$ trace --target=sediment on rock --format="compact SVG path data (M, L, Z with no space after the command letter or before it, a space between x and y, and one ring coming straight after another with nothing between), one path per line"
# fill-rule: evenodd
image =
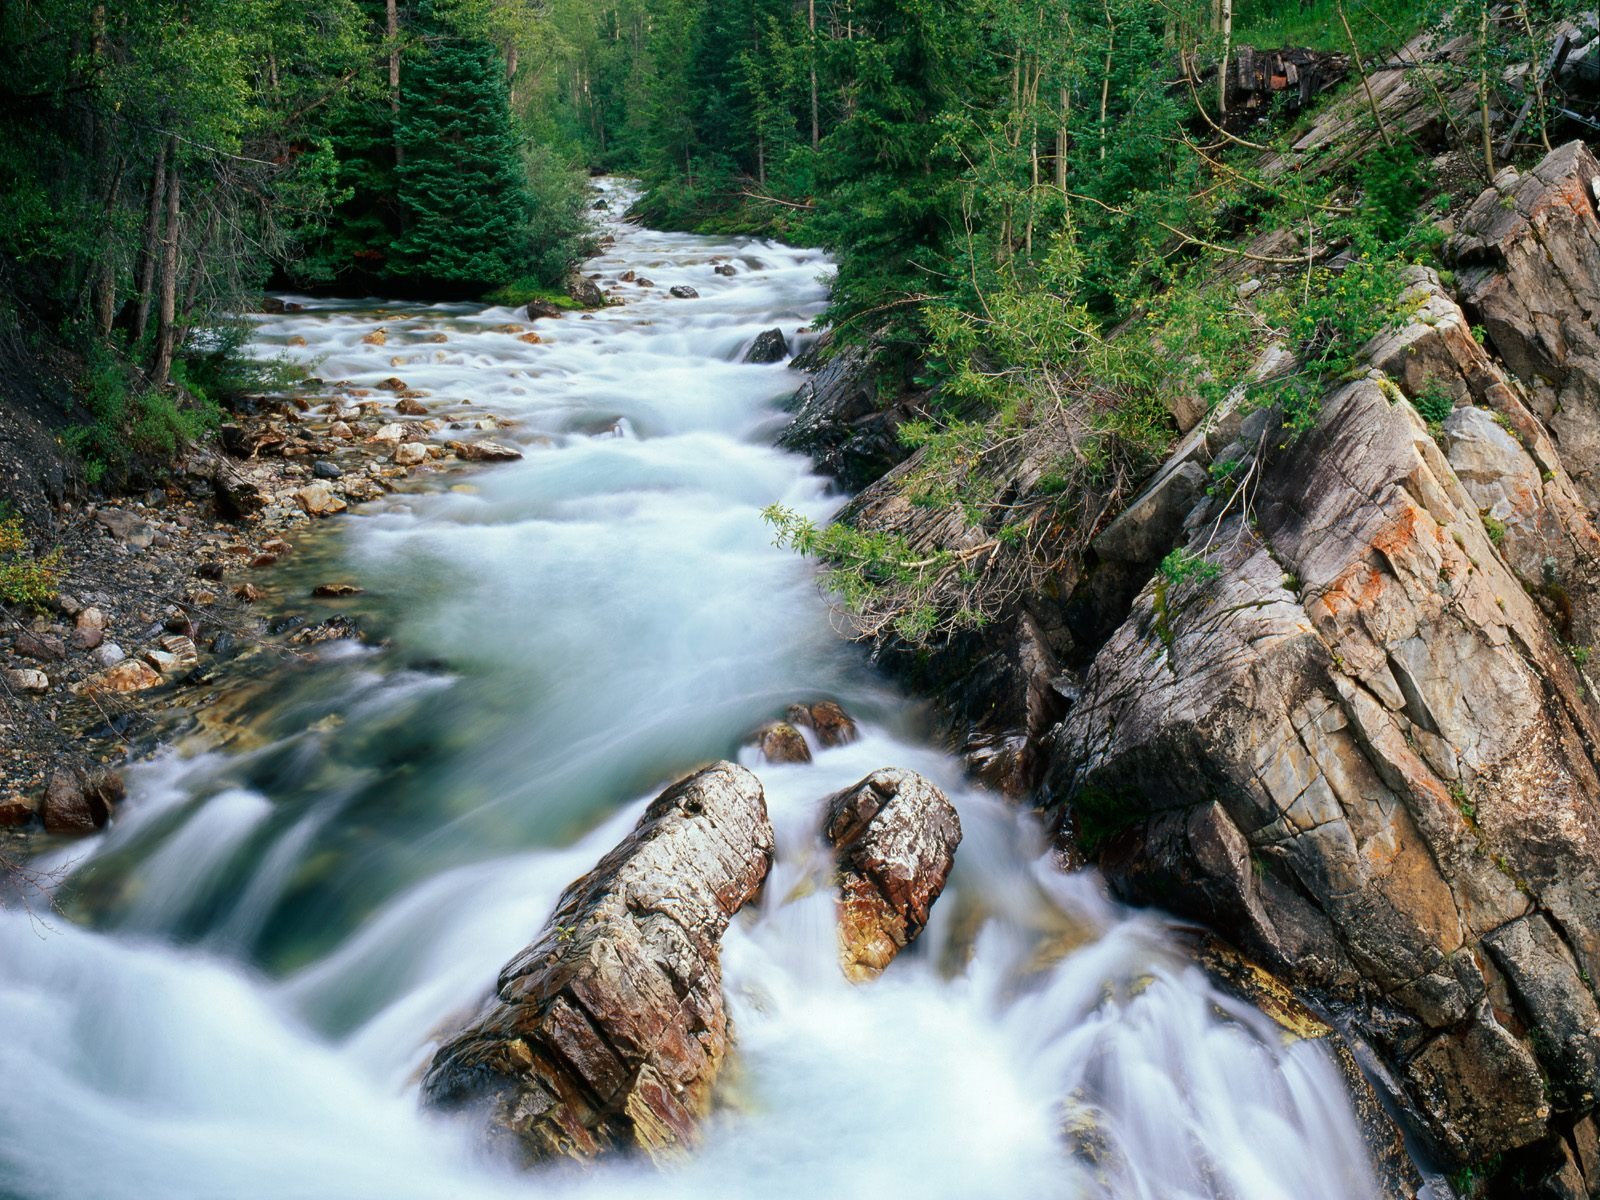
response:
M962 834L959 815L938 787L915 772L883 768L827 800L824 834L837 853L839 888L839 933L841 965L847 977L858 983L875 977L924 930L932 907L945 886Z
M632 833L564 893L541 936L502 969L494 995L467 1027L440 1047L423 1081L423 1102L436 1109L470 1111L492 1145L523 1165L559 1156L587 1160L611 1151L639 1150L655 1154L692 1142L697 1123L711 1107L712 1088L729 1044L720 973L720 939L731 917L757 893L772 860L773 840L761 785L751 773L730 763L718 763L681 780L653 801Z

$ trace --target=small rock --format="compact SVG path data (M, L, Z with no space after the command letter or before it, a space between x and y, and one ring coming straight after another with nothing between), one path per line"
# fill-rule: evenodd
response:
M318 585L312 589L313 597L330 598L346 597L360 594L365 590L354 584L340 582Z
M634 282L637 277L635 271L629 269L618 276L618 282Z
M92 656L95 662L103 668L110 668L124 661L127 657L125 651L116 642L105 642L97 648Z
M364 344L381 346L387 343L388 333L386 327L379 327L379 328L363 336L361 340Z
M27 693L42 693L49 690L50 680L44 672L36 669L7 669L4 676L7 685L11 690Z
M698 298L699 294L697 290L691 286L687 285L675 285L669 288L669 295L675 298L686 299L691 299Z
M397 377L388 377L376 385L377 389L395 392L403 392L408 390L408 386L404 381Z
M52 770L47 779L44 800L40 814L47 832L58 835L79 836L95 832L106 824L114 807L126 797L126 786L118 774L107 772L84 776L75 770L59 767Z
M305 347L308 341L303 336L297 335L292 335L287 340L287 345L291 347Z
M25 631L18 635L13 645L14 651L21 656L41 662L58 662L66 656L66 648L63 639L52 634Z
M392 460L397 464L403 466L411 466L419 464L427 460L427 446L421 443L411 442L397 444Z
M146 549L153 543L156 529L133 514L121 509L106 508L96 512L96 519L110 534L117 541L132 548Z
M82 609L77 615L75 623L77 630L82 631L88 630L103 631L108 627L108 617L97 605Z
M449 447L462 461L483 462L502 462L519 460L524 456L520 451L496 442L484 440L470 443L457 441L450 442Z
M856 722L834 701L821 701L809 705L797 704L790 707L785 715L791 724L813 729L822 745L828 747L840 746L854 741L859 736Z
M332 480L342 477L343 473L342 469L334 463L325 459L313 461L312 472L315 479Z
M434 332L426 335L421 339L424 343L433 344L443 344L448 342L448 336L441 332Z
M396 404L396 410L400 415L425 416L428 412L427 407L414 398L403 398Z
M642 288L652 288L656 286L652 280L642 276L637 279L637 285Z
M345 510L347 505L343 498L333 493L325 482L316 482L294 493L294 499L303 511L312 516L325 516Z
M715 266L714 271L718 276L731 277L737 273L737 269L731 264L724 263Z
M191 669L198 664L198 651L191 637L184 635L170 635L159 640L162 649L176 660L177 669Z
M524 311L528 320L535 320L551 317L559 317L563 311L559 306L549 301L537 299L527 303Z
M328 437L347 441L354 437L354 432L347 422L341 420L336 422L330 427Z
M517 340L527 344L541 344L543 340L536 332L530 331L520 335Z
M129 693L145 690L159 685L162 681L161 676L146 663L131 659L125 659L116 665L98 675L91 677L83 686L83 692L88 695Z
M406 429L402 423L386 423L378 428L369 441L391 441L398 442L404 439Z
M771 722L760 729L757 734L759 750L766 761L773 764L808 763L813 760L809 746L798 729L786 722Z
M34 818L36 811L34 803L20 796L13 795L0 800L0 827L18 827L29 824Z

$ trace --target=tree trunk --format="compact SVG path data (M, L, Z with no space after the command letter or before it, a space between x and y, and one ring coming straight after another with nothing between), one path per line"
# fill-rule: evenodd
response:
M816 65L817 48L816 43L816 21L815 0L808 0L808 26L810 33L810 95L811 141L814 150L819 147L820 139L818 77Z
M388 77L389 97L394 135L395 166L400 167L403 161L403 149L399 136L400 82L400 56L399 23L397 0L386 0L386 27L388 46Z
M1220 0L1220 30L1222 38L1222 47L1218 73L1218 95L1219 113L1225 113L1227 109L1228 69L1233 19L1233 0Z
M163 141L158 149L151 184L145 225L141 243L136 278L138 301L132 339L136 345L142 340L147 330L153 297L161 231L162 207L167 186L167 142Z
M174 143L168 151L172 162L168 172L165 235L163 239L157 333L157 351L152 382L158 387L166 385L169 380L176 344L175 327L181 180L176 161L176 147Z

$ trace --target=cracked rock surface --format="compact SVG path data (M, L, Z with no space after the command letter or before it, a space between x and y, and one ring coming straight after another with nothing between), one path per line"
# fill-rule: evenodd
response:
M489 1143L524 1165L558 1156L586 1160L616 1149L656 1153L692 1142L697 1122L710 1108L712 1088L729 1043L720 974L720 939L731 918L758 890L772 861L773 837L760 782L745 769L722 761L674 784L651 804L635 829L590 872L568 887L540 936L502 969L494 995L472 1021L439 1049L423 1081L423 1102L434 1108L470 1111L483 1121Z

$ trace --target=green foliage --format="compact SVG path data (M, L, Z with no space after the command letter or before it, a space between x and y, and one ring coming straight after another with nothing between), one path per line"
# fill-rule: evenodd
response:
M1506 535L1507 528L1504 522L1486 510L1481 513L1481 520L1488 537L1497 548L1501 545Z
M40 557L35 555L22 526L20 516L12 514L0 517L0 602L43 610L57 596L62 573L63 550L57 548Z
M206 387L225 389L239 379L263 379L263 368L249 369L232 355L179 360L173 368L174 388L166 391L142 385L123 363L105 349L92 347L83 373L80 399L91 420L67 430L66 445L82 459L88 482L120 484L143 467L159 471L187 446L215 430L220 421L221 409Z
M1455 398L1448 388L1437 379L1430 377L1423 384L1413 401L1413 405L1421 417L1432 427L1441 426L1453 413L1455 406Z
M1177 587L1188 582L1206 582L1216 578L1221 571L1218 565L1180 546L1165 556L1159 566L1160 574L1169 587Z

